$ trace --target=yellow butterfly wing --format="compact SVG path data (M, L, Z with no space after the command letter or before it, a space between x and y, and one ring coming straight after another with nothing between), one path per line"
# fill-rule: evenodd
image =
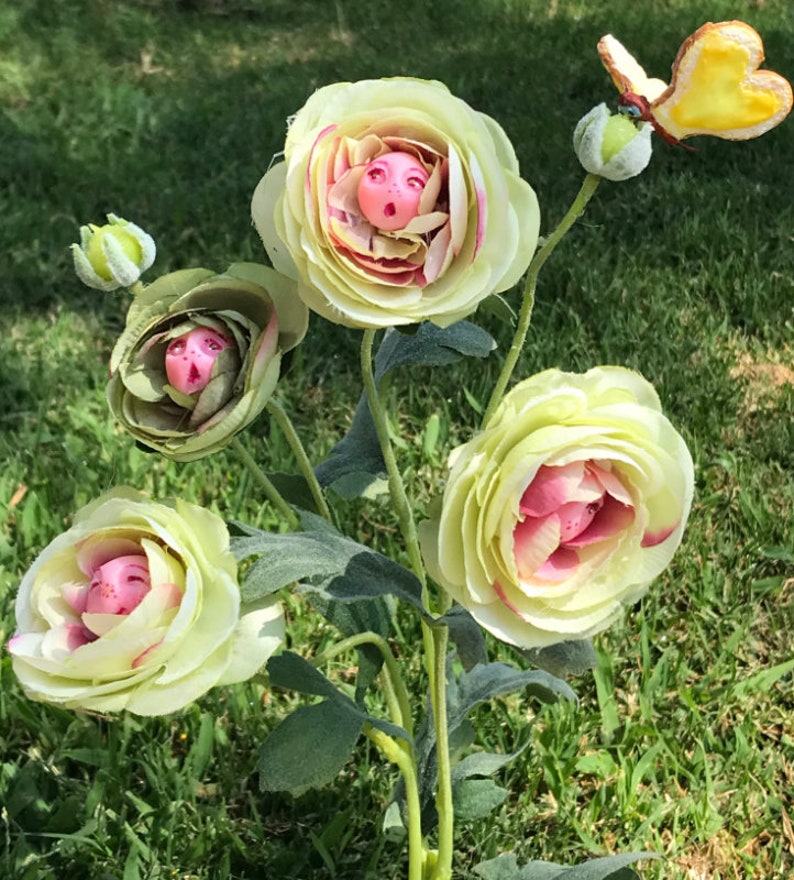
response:
M757 32L743 21L704 24L684 42L675 60L669 89L651 101L651 114L665 131L679 140L694 135L704 134L732 140L750 139L759 136L780 123L792 109L792 90L788 81L777 73L759 68L764 59L763 43Z
M792 89L788 81L777 73L759 68L764 59L762 39L752 27L741 21L706 23L689 37L681 47L673 64L670 86L659 79L649 78L642 67L616 38L609 33L598 42L599 56L619 91L645 98L643 117L653 121L656 128L671 144L694 135L704 134L732 140L750 139L762 134L779 124L792 110Z

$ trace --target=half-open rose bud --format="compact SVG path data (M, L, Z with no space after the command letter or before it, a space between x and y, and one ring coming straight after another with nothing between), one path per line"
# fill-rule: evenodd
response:
M161 277L137 294L129 310L125 329L113 350L107 394L112 411L122 425L145 446L176 460L191 461L221 448L262 411L274 391L279 374L282 355L301 341L308 325L308 310L295 293L295 283L276 272L258 264L236 264L220 276L202 269L180 271Z

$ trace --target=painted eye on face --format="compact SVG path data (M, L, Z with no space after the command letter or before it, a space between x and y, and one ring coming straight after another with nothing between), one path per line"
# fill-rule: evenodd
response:
M178 356L184 354L186 347L186 337L182 336L172 341L169 345L167 351L167 355L172 356Z
M386 170L383 166L375 164L368 168L366 175L370 182L377 184L386 182L387 175Z
M209 354L215 354L227 348L229 344L227 340L219 334L213 333L214 334L204 336L201 341L201 346L204 351Z

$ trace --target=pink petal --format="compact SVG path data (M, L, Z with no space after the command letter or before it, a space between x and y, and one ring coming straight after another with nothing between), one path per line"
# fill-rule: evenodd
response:
M545 562L552 553L558 548L560 540L560 528L559 519L553 514L546 517L538 518L528 517L524 520L517 523L513 532L513 550L515 563L520 577L528 580Z
M563 504L557 509L556 514L560 523L560 544L567 544L587 529L593 521L601 508L603 501L599 499L593 502L573 501Z
M677 521L673 526L654 532L646 532L643 537L640 545L644 548L656 546L664 542L678 527L679 523Z
M635 517L635 512L633 507L622 504L610 495L606 495L602 506L588 527L583 531L571 539L564 542L567 548L578 548L590 545L613 537L633 524Z
M535 573L535 577L537 577L555 582L559 582L563 581L571 575L578 567L580 563L579 557L575 550L570 549L566 547L560 547L555 551L539 569Z
M493 586L494 591L496 592L500 599L507 608L518 616L523 618L518 610L509 600L504 590L498 581L494 581Z
M588 466L589 469L605 491L624 505L633 506L632 497L616 473L605 469L594 462L590 462Z
M520 513L535 517L545 517L567 502L574 499L576 488L581 484L585 471L585 463L580 461L561 466L541 466L522 496L519 507Z

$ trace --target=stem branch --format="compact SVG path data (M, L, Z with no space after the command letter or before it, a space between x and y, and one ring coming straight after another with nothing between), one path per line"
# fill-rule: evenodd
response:
M567 212L558 225L535 254L530 264L525 283L520 314L513 340L501 371L491 395L481 426L484 430L492 417L504 394L524 344L531 320L538 277L542 266L565 235L583 213L587 204L595 192L601 179L598 175L587 174L578 193Z

